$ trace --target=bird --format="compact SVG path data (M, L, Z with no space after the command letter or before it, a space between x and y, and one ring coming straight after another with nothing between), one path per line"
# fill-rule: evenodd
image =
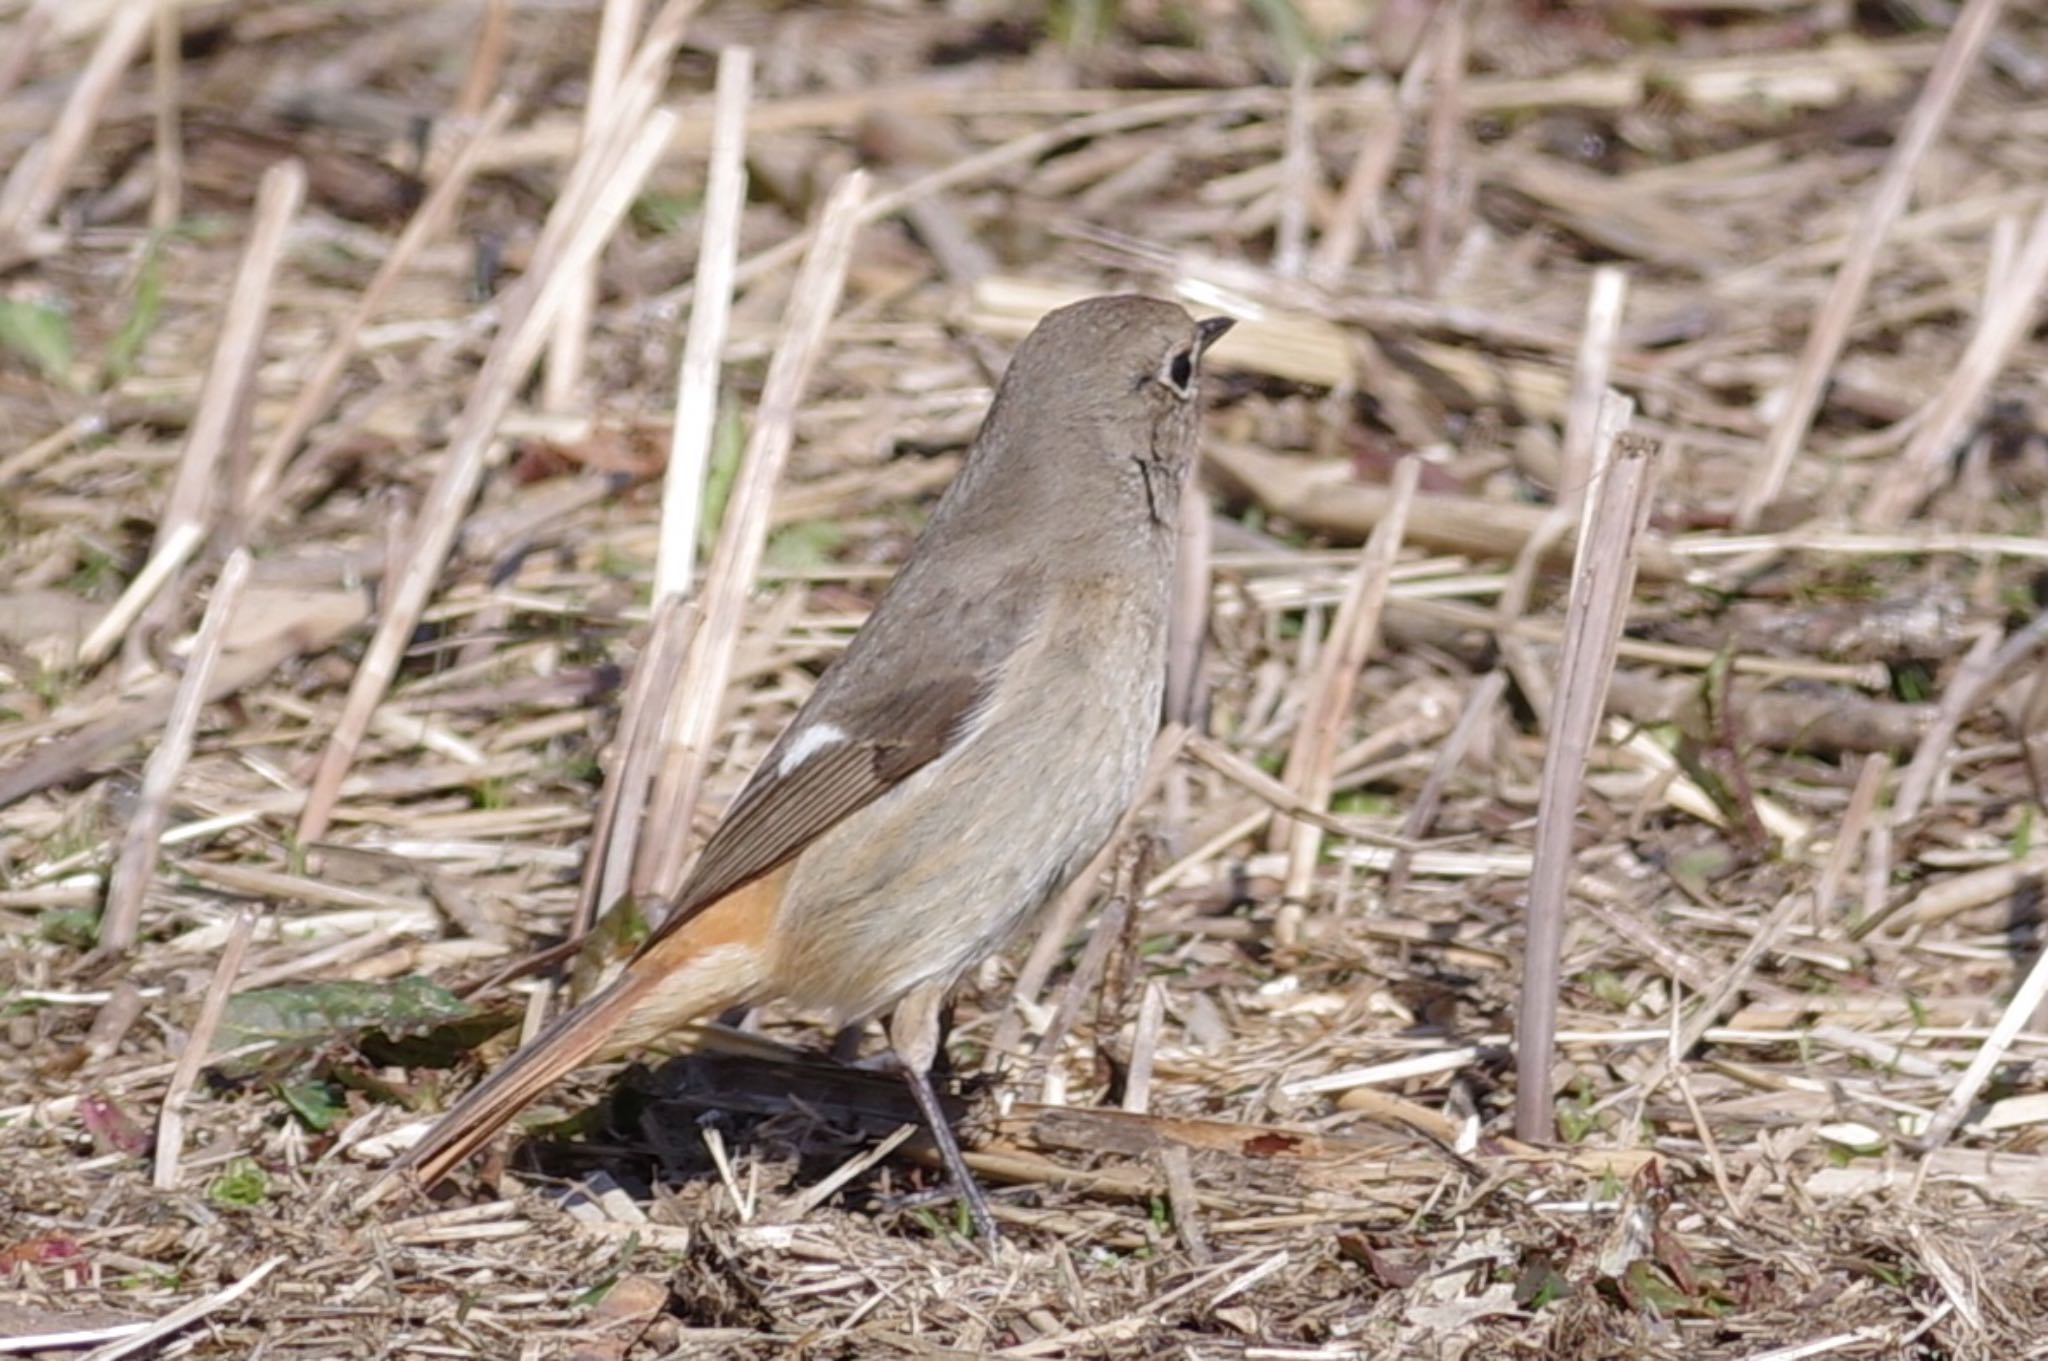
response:
M1136 793L1161 716L1179 501L1198 454L1202 357L1233 323L1227 316L1198 321L1174 302L1126 293L1088 298L1048 312L1017 347L961 468L877 605L728 806L659 924L608 986L561 1016L451 1107L385 1176L429 1188L485 1143L550 1084L591 1060L631 1052L700 1017L777 998L852 1025L887 1014L888 1043L978 1237L996 1239L995 1219L940 1105L930 1077L947 993L1064 888L1101 850Z

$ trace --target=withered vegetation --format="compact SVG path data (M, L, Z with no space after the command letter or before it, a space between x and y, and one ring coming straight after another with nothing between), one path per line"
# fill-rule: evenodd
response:
M2041 288L2048 268L2048 23L2036 7L1971 0L1778 0L746 5L0 0L0 1258L0 1351L197 1357L1956 1358L2037 1355L2048 1324L2048 1063L2039 817L2048 773ZM1079 892L962 990L950 1042L965 1131L1009 1235L994 1259L968 1238L893 1076L829 1061L816 1026L774 1009L678 1038L678 1054L582 1073L434 1197L356 1206L397 1145L632 939L630 913L597 910L673 875L898 563L975 427L1010 342L1060 300L1129 287L1243 319L1213 356L1208 441L1167 730L1143 807ZM1515 1033L1524 969L1557 1009L1549 1085L1516 1132ZM1559 967L1528 951L1530 911L1559 913Z

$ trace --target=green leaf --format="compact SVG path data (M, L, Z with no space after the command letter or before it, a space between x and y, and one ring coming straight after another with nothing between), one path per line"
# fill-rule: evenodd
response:
M288 1041L329 1038L365 1030L378 1030L395 1036L470 1017L472 1009L441 985L415 975L390 982L346 980L297 984L242 992L229 999L220 1028L223 1049L258 1041Z
M73 355L73 343L70 322L65 312L50 304L20 299L0 299L0 347L25 360L50 381L69 385L69 372Z
M723 517L737 475L744 446L744 431L736 403L722 399L719 404L709 462L706 472L700 523L700 541L707 545L714 540Z
M571 1309L595 1309L609 1296L619 1283L639 1248L639 1238L637 1231L628 1233L611 1269L588 1288L570 1301Z
M1586 975L1584 981L1597 999L1607 1006L1617 1011L1625 1011L1635 1002L1636 990L1618 974L1604 969L1596 969Z
M507 1005L487 1010L474 1010L462 1016L397 1034L390 1027L368 1030L354 1037L355 1047L374 1064L384 1066L447 1068L494 1036L520 1022L522 1011L520 1007Z
M1289 65L1297 65L1315 57L1317 44L1311 31L1291 0L1250 0L1249 7L1268 30Z
M1629 1265L1622 1283L1624 1293L1636 1308L1666 1318L1675 1316L1686 1310L1691 1302L1687 1296L1668 1282L1647 1261L1637 1260Z
M804 569L821 567L829 563L846 538L846 532L836 523L821 520L800 522L789 525L771 535L764 549L765 560L771 565L784 569Z
M217 1206L229 1209L249 1209L261 1204L267 1197L269 1190L269 1175L251 1158L239 1157L232 1160L223 1172L210 1183L207 1190L208 1199Z
M325 1083L317 1082L280 1083L276 1087L277 1094L308 1128L316 1132L326 1132L346 1114L346 1105L335 1100L332 1091Z
M678 233L701 208L702 194L648 191L635 200L630 211L634 223L643 231L657 235L668 235Z
M142 345L155 327L160 314L162 289L160 243L159 238L151 241L139 264L129 313L121 328L109 343L104 361L104 380L107 387L116 386L130 374Z
M1116 22L1116 5L1113 0L1062 0L1049 8L1048 26L1055 39L1070 49L1087 50L1098 46Z
M388 982L338 981L253 990L230 998L216 1047L223 1050L258 1042L269 1046L255 1053L216 1063L216 1070L233 1082L264 1082L277 1088L281 1099L307 1124L317 1129L338 1107L339 1088L359 1089L379 1101L412 1105L413 1095L403 1086L379 1079L374 1070L388 1066L449 1068L494 1035L518 1023L521 1010L517 1006L474 1007L428 979L413 977Z
M625 894L603 912L579 948L571 970L573 996L588 997L596 991L608 966L629 957L648 936L652 927L632 894Z
M1555 1268L1546 1254L1538 1253L1526 1260L1515 1284L1514 1298L1520 1307L1533 1311L1566 1297L1571 1293L1570 1284Z
M88 948L96 943L100 915L97 908L85 907L50 908L37 915L37 934L48 943Z

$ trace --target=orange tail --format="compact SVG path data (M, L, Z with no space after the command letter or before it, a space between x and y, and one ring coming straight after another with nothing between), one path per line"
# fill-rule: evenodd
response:
M779 873L743 887L700 912L673 934L655 941L605 991L560 1017L448 1111L418 1144L402 1156L365 1198L365 1205L380 1198L402 1173L410 1172L421 1187L431 1186L494 1136L549 1085L591 1059L649 1043L677 1027L758 993L765 977L772 926L786 875Z
M448 1110L422 1141L395 1163L393 1172L411 1172L423 1188L432 1186L495 1135L546 1088L607 1048L652 980L634 978L629 974L588 1002L557 1018L535 1039Z

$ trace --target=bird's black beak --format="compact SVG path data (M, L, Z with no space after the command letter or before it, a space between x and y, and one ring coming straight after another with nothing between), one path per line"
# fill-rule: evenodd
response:
M1198 358L1235 325L1235 318L1218 316L1197 322L1198 341L1196 349Z

